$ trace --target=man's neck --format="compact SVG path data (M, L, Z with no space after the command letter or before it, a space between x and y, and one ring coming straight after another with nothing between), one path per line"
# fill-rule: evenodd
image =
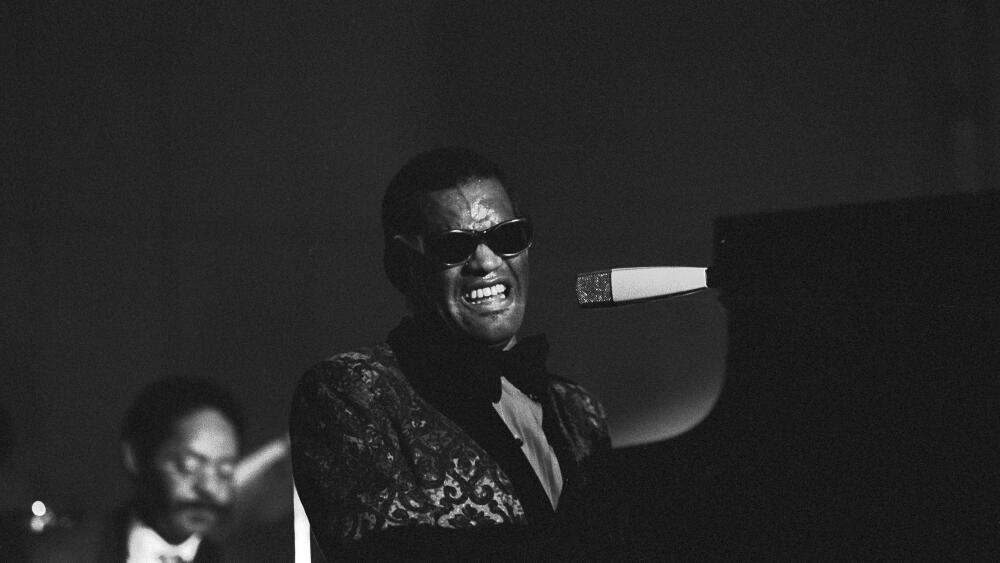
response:
M440 338L449 338L464 345L480 346L501 351L507 351L514 347L519 342L519 336L515 333L508 341L494 343L475 340L469 338L458 332L452 327L443 322L436 313L425 313L413 314L413 319L422 325L429 328L437 333Z
M501 351L507 351L514 347L517 343L519 339L518 338L517 333L511 337L511 338L506 344L502 346Z
M154 514L152 509L148 507L144 507L140 505L136 507L134 514L134 519L137 524L154 532L161 538L168 543L174 545L178 545L188 540L192 534L178 534L168 532L169 528L158 515Z

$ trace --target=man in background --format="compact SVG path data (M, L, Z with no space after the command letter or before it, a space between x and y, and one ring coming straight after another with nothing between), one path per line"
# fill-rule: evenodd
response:
M227 391L207 378L176 376L156 381L144 389L130 407L124 419L121 436L122 458L133 484L133 498L108 518L82 525L69 543L49 545L36 557L43 561L84 561L146 563L202 563L222 560L222 549L210 536L227 518L235 499L235 471L240 455L243 416L237 404Z

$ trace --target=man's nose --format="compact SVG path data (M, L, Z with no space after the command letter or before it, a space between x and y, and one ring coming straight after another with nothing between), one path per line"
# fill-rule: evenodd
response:
M481 242L476 248L470 260L467 262L468 268L477 273L489 273L499 268L503 263L503 258L496 254L485 242Z
M205 496L219 504L224 504L229 502L233 495L234 486L231 478L224 477L219 475L214 472L204 472L199 477L196 483L196 488L200 494Z

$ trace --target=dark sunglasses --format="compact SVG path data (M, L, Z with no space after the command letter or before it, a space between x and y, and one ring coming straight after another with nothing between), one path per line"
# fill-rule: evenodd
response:
M424 249L427 256L447 266L452 266L464 263L471 258L480 244L484 243L495 253L505 258L513 257L530 247L532 240L532 227L529 218L515 218L497 224L485 230L467 230L455 229L437 233L424 237Z

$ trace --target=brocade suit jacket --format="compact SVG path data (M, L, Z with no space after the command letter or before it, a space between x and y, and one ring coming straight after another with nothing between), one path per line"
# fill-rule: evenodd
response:
M303 376L294 395L290 421L293 469L296 486L318 541L330 560L346 553L410 559L446 555L461 559L559 553L571 556L573 543L590 532L578 517L594 508L590 488L607 486L602 464L611 448L604 411L598 400L572 381L549 375L546 396L542 398L543 430L558 459L563 478L563 488L556 515L571 517L545 521L544 530L532 525L511 480L499 463L464 430L417 393L403 372L391 347L383 343L371 349L337 355L316 365Z

